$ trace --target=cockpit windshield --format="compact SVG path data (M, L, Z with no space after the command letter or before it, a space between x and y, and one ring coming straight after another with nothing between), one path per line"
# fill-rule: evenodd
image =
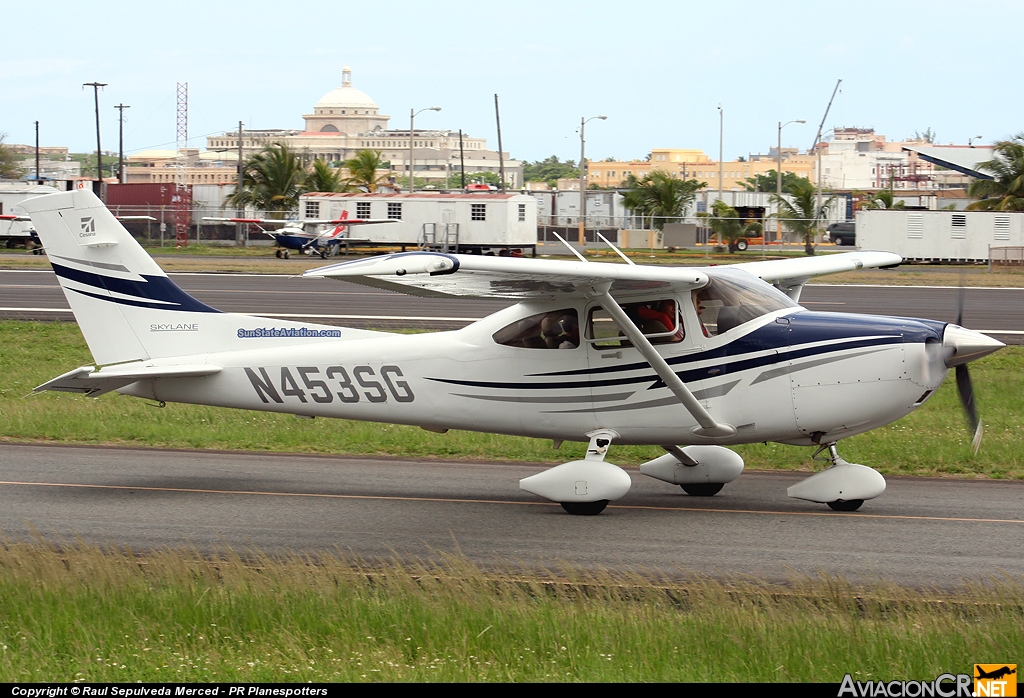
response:
M707 271L710 281L705 287L693 292L693 300L700 319L709 336L720 334L765 314L786 308L797 307L796 303L786 295L772 286L743 271L719 268Z

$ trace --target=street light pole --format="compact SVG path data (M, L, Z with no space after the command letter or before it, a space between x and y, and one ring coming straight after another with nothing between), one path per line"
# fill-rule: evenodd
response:
M442 107L431 107L415 111L413 107L410 110L410 130L409 153L409 162L408 166L409 178L409 193L414 193L414 187L414 119L416 115L424 111L440 111Z
M778 122L777 166L777 201L781 201L782 187L782 171L781 134L784 126L794 123L807 123L802 119L798 120L792 120L785 123ZM780 239L781 220L777 219L776 239Z
M983 137L981 135L978 135L971 137L968 139L968 143L969 147L973 147L973 140L979 140Z
M578 228L578 243L581 248L585 247L585 197L587 178L586 170L584 129L587 122L595 119L606 120L607 116L602 115L589 118L581 117L580 139L581 143L580 174L580 194Z

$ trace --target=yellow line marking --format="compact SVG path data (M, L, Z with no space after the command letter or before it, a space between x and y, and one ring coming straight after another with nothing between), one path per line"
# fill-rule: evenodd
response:
M365 495L235 490L216 490L212 489L64 483L0 481L0 485L144 491L207 494L273 496L337 499L456 503L506 504L536 506L558 506L558 503L479 499L424 497L388 495ZM847 517L862 519L887 519L954 522L1024 524L1023 519L1005 519L925 516L824 511L812 512L689 507L675 506L624 505L611 504L608 508L642 510L786 516Z

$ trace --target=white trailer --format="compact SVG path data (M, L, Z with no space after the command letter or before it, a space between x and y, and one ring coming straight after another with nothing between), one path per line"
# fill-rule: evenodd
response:
M856 213L856 244L861 249L893 252L914 261L987 262L990 257L989 248L1024 246L1024 212L876 210L867 210Z
M57 189L51 186L18 181L16 182L3 182L0 186L0 215L20 215L20 210L17 205L26 198L47 194L57 193ZM17 247L25 247L32 250L37 254L42 250L31 221L0 220L0 245L10 248Z
M456 252L512 254L528 252L535 254L537 242L537 201L528 195L491 192L457 193L426 192L406 193L334 193L312 192L300 197L299 211L301 219L340 219L344 213L348 218L365 219L393 219L398 223L352 227L346 235L353 239L353 244L410 247Z

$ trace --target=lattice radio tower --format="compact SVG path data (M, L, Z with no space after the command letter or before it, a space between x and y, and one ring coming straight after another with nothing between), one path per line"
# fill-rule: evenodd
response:
M176 167L175 218L176 246L184 246L188 245L188 237L191 203L191 195L187 183L187 158L185 151L188 145L188 83L177 83L177 125L176 140L177 154Z

